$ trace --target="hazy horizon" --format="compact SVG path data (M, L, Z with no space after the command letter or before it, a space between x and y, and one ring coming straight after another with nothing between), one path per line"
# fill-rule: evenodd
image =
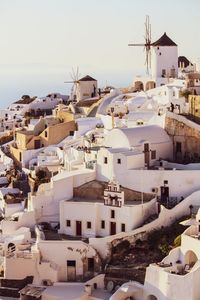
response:
M58 92L62 94L69 95L73 84L67 84L63 82L65 81L72 80L70 75L71 71L70 68L68 73L60 70L54 73L54 69L49 69L49 72L41 68L39 73L32 72L19 75L18 71L10 73L4 75L0 74L0 80L1 84L0 93L0 108L6 108L12 103L18 100L22 95L27 94L31 96L36 96L41 97L54 92ZM128 72L124 71L124 73L110 72L103 73L99 72L83 72L79 71L80 75L84 76L88 74L98 80L98 87L104 87L107 85L111 85L117 88L122 87L126 87L131 85L134 77L138 73Z
M71 80L69 73L78 66L82 76L88 74L98 79L100 87L108 84L118 87L131 85L134 75L143 74L145 70L144 63L145 58L143 48L128 47L129 42L144 43L144 28L145 16L149 14L152 27L152 41L156 40L165 32L178 44L179 55L184 55L192 61L200 57L199 15L200 7L200 1L196 0L169 0L161 4L161 0L123 0L103 0L99 1L91 0L41 0L0 0L0 25L1 45L0 68L0 97L1 107L6 107L24 94L43 96L51 92L58 92L69 94L71 86L63 83L67 80Z

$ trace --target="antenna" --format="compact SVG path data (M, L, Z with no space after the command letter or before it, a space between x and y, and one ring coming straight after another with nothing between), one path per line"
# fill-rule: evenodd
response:
M144 44L140 43L140 44L131 43L127 45L130 46L134 46L132 47L139 46L144 46L145 56L146 73L149 75L149 69L151 69L151 45L152 47L151 38L151 29L150 18L147 14L146 19L146 20L144 24L145 26L145 34L144 38L145 40Z

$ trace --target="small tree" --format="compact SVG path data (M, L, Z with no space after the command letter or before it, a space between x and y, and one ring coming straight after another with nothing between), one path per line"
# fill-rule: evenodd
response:
M190 94L191 94L193 93L189 90L187 89L183 89L185 90L180 91L179 95L181 96L179 97L185 97L186 100L188 100Z

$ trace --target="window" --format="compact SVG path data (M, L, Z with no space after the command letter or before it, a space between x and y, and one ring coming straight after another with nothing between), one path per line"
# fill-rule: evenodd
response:
M115 218L115 211L113 210L111 210L111 218Z
M118 158L117 161L118 164L121 164L121 159Z
M176 154L177 152L181 153L182 151L182 146L181 142L176 142Z
M47 131L45 131L45 138L47 138Z
M91 222L87 222L87 229L91 229L92 225L91 226Z
M107 164L108 162L108 161L107 157L104 157L104 164Z
M75 135L74 134L74 131L70 131L69 134L71 136Z
M19 160L21 163L22 159L22 153L20 151L19 156Z
M105 229L105 221L103 219L101 222L101 228L104 229Z
M125 232L125 224L123 222L121 225L121 231L124 232Z
M144 124L143 121L137 121L137 125L143 125Z
M67 227L71 227L71 221L70 220L66 220L66 225Z
M156 159L156 150L152 150L151 153L151 157L152 161L154 159Z

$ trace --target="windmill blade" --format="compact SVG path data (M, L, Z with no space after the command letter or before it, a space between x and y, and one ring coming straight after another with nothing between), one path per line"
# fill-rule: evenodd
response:
M72 73L71 71L72 77L72 78L75 82L76 78L76 74L74 68L72 66Z
M151 42L151 23L150 26L150 34L149 36L150 40L150 44Z
M63 83L74 83L74 81L66 81Z
M148 40L147 38L148 34L148 30L147 25L148 27L147 22L147 17L146 15L145 28L145 41L147 44Z
M149 51L149 66L151 70L151 48Z
M145 55L145 62L147 74L149 75L149 68L151 68L151 45L152 47L151 40L151 28L150 19L148 15L146 15L145 23L144 24L145 28L144 41L145 41L144 43L140 43L136 44L137 43L131 43L127 45L130 46L142 46L144 47Z
M76 81L78 81L79 77L79 67L77 65L76 74Z
M145 46L145 44L134 44L130 43L132 44L128 44L128 46Z

